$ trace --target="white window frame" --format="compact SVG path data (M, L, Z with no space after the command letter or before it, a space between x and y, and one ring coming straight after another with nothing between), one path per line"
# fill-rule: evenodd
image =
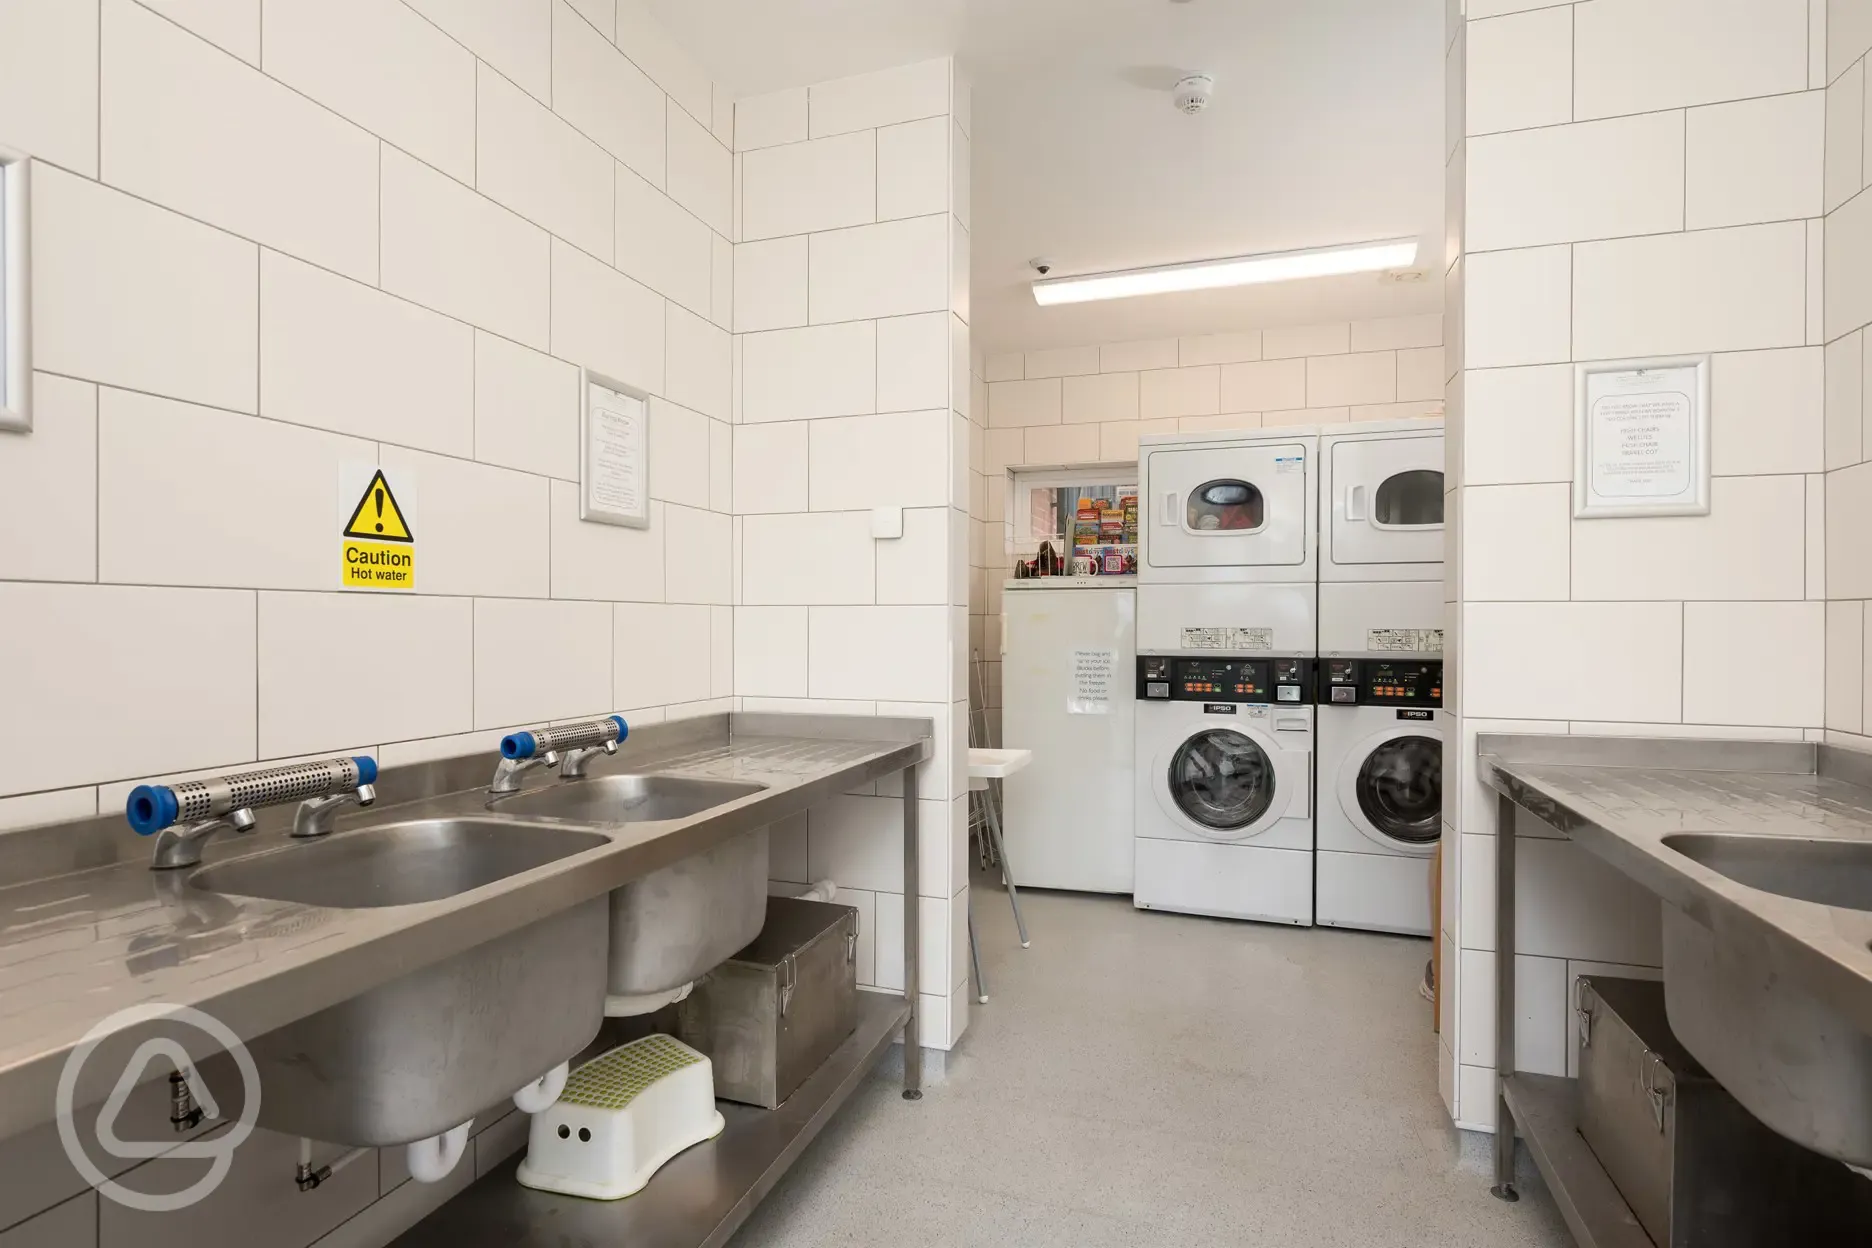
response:
M0 431L29 432L32 427L32 378L30 274L30 162L24 154L0 147L0 303Z

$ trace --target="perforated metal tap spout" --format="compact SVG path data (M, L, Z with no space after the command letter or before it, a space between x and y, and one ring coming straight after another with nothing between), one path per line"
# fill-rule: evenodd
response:
M131 792L126 805L126 818L138 835L152 835L179 822L190 823L223 817L235 812L354 791L377 780L377 763L367 755L330 759L183 782L174 786L140 785Z
M628 723L618 714L590 720L572 722L534 731L515 732L503 738L500 744L501 759L489 788L489 805L500 797L519 791L521 774L533 768L560 766L563 757L562 780L582 776L586 760L597 753L614 754L629 732Z
M591 720L574 722L534 731L517 732L504 737L501 743L501 752L504 758L512 760L528 759L542 753L559 752L570 749L601 747L608 743L620 743L628 737L629 727L620 715L610 715Z

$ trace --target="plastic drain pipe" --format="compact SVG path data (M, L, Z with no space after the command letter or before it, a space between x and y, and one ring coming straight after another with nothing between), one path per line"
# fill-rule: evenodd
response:
M313 1141L308 1138L301 1138L299 1146L299 1161L296 1173L296 1183L300 1191L305 1192L314 1190L349 1165L373 1150L362 1147L350 1150L326 1165L315 1169L311 1163Z
M435 1183L448 1176L460 1161L465 1152L473 1118L444 1133L406 1145L407 1167L412 1178L421 1183Z
M557 1102L567 1082L569 1075L569 1061L560 1064L539 1079L514 1094L513 1103L518 1110L529 1115L544 1112Z

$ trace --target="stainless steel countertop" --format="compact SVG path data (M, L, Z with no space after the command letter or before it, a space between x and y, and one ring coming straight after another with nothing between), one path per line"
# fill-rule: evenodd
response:
M1477 740L1480 778L1490 786L1718 934L1757 949L1773 972L1788 975L1872 1033L1872 913L1783 897L1739 884L1663 844L1667 833L1700 832L1838 840L1872 840L1872 757L1812 743L1480 734Z
M615 757L594 759L589 773L653 772L759 782L765 790L686 819L597 826L610 843L452 898L409 906L340 910L212 893L190 886L193 870L154 872L148 866L150 846L117 817L0 834L0 877L25 881L0 888L0 1139L53 1119L60 1072L87 1032L118 1010L154 1003L202 1010L246 1040L592 898L752 828L767 825L931 756L932 722L922 719L735 714L635 728ZM340 819L336 832L406 819L487 813L485 787L499 758L492 747L485 755L382 771L377 806ZM76 1078L72 1105L94 1104L110 1093L136 1046L157 1034L177 1040L199 1061L221 1047L195 1029L151 1022L114 1031ZM281 835L290 807L270 811L253 837L212 841L203 867L258 853L317 853L317 845L289 842ZM537 770L526 778L528 790L559 782Z

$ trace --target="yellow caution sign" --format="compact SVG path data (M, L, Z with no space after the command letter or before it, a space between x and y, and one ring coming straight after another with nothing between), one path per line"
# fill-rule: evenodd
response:
M400 503L383 469L372 467L367 485L351 507L341 529L341 583L349 587L395 590L414 589L415 536L408 510ZM341 474L341 497L352 497L342 477L351 476L353 487L358 473L354 468Z

